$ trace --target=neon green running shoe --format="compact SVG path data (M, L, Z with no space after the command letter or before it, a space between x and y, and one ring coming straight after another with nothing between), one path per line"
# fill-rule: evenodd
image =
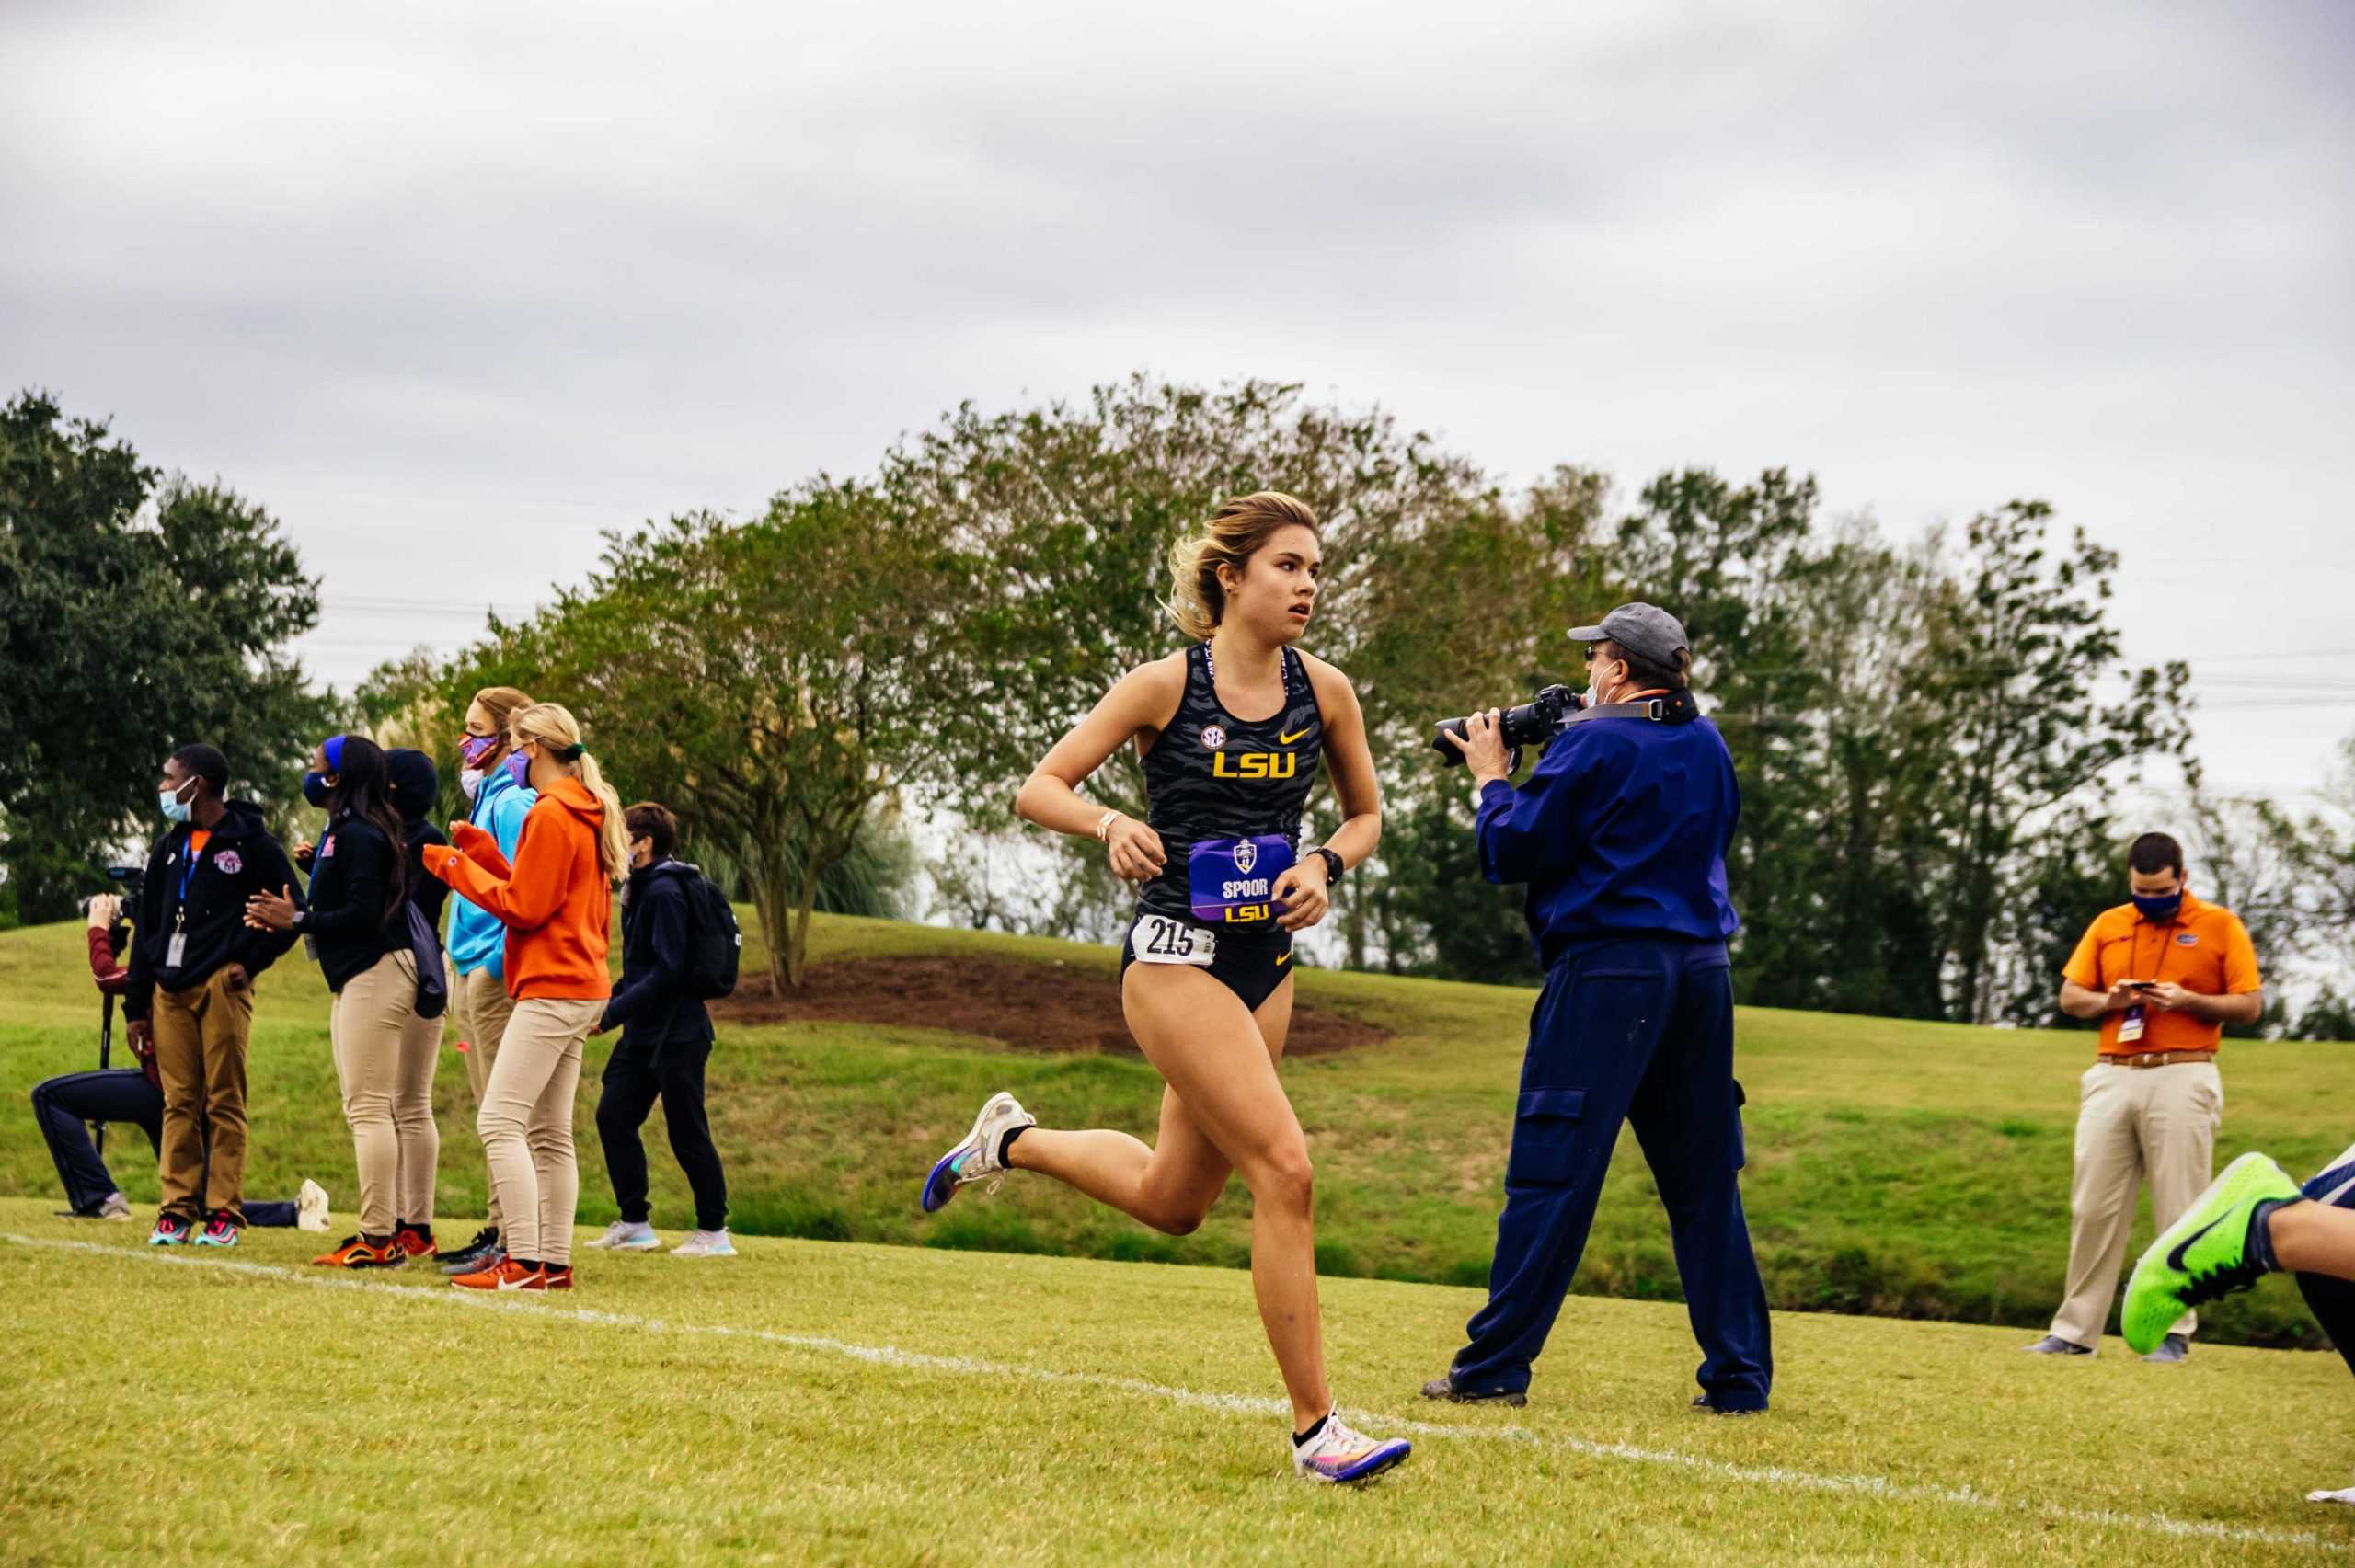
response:
M2249 1253L2247 1241L2253 1207L2259 1203L2293 1201L2303 1196L2301 1189L2269 1156L2253 1152L2239 1156L2143 1253L2128 1285L2120 1317L2120 1331L2129 1346L2138 1354L2152 1351L2184 1310L2254 1284L2269 1269Z

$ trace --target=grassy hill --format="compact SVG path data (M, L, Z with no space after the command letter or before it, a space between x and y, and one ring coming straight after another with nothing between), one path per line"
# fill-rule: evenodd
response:
M2089 1034L2013 1032L1749 1009L1739 1016L1738 1070L1748 1091L1746 1205L1775 1306L2039 1327L2054 1306L2063 1272L2076 1079L2092 1057ZM711 1107L740 1233L1219 1265L1246 1261L1249 1198L1238 1185L1195 1236L1162 1238L1038 1178L1015 1178L993 1199L971 1194L936 1220L915 1212L916 1182L990 1091L1009 1087L1051 1125L1113 1125L1149 1137L1159 1081L1133 1054L1025 1047L1002 996L983 1022L998 1039L962 1034L954 996L869 1008L869 1017L724 1023L711 1069ZM1306 970L1299 996L1329 1041L1373 1037L1289 1062L1285 1075L1317 1160L1324 1273L1463 1286L1484 1282L1531 991ZM308 1174L350 1209L354 1182L328 1052L325 988L298 954L262 978L252 1057L253 1196L285 1195ZM1105 1036L1119 1036L1111 949L821 916L812 943L821 971L877 992L873 962L988 962L1035 970L1041 1032L1066 1039L1073 1009L1101 1005ZM2223 1060L2227 1102L2218 1157L2263 1147L2295 1170L2312 1167L2355 1138L2355 1104L2319 1090L2346 1078L2355 1059L2343 1046L2235 1042ZM76 927L0 933L0 1078L17 1096L41 1075L95 1065L98 1009ZM1678 1298L1665 1224L1632 1137L1624 1139L1579 1281L1579 1291L1665 1301ZM460 1059L446 1050L436 1090L444 1131L441 1205L445 1214L479 1215L484 1177ZM2317 1335L2288 1282L2276 1280L2207 1314L2208 1341L2313 1345ZM0 1194L53 1196L54 1175L22 1101L0 1121ZM601 1226L614 1212L590 1116L607 1039L592 1041L580 1104L583 1223ZM684 1230L690 1218L683 1182L668 1161L658 1115L649 1126L659 1227ZM116 1132L116 1174L135 1203L153 1203L156 1183L143 1139Z
M1450 1352L1476 1291L1369 1280L1328 1280L1323 1293L1337 1395L1366 1428L1413 1439L1413 1459L1370 1490L1311 1488L1288 1476L1274 1375L1240 1272L757 1239L731 1263L585 1253L580 1290L562 1297L472 1297L413 1272L353 1279L303 1267L313 1237L263 1230L233 1254L145 1249L131 1228L49 1219L42 1202L1 1199L0 1557L11 1562L1085 1564L1113 1562L2268 1563L2347 1562L2355 1518L2303 1502L2307 1488L2344 1485L2355 1451L2338 1356L2206 1347L2182 1367L2022 1356L2009 1331L1803 1313L1776 1320L1776 1409L1761 1419L1717 1421L1685 1409L1695 1356L1679 1308L1587 1299L1568 1305L1525 1411L1430 1406L1413 1392Z

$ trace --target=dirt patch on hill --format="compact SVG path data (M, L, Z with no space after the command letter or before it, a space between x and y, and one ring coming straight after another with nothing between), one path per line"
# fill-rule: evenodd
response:
M715 1021L742 1024L824 1020L947 1029L1040 1051L1139 1055L1123 1022L1117 974L1069 965L974 956L866 958L812 966L805 993L772 999L751 976L738 994L710 1004ZM1304 1005L1295 1005L1286 1048L1289 1057L1328 1054L1378 1043L1389 1035L1382 1028Z

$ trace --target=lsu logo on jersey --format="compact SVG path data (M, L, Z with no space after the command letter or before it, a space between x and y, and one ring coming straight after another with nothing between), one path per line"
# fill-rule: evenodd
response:
M1214 778L1245 781L1281 781L1296 777L1298 759L1295 753L1231 752L1221 750L1214 755L1212 774Z

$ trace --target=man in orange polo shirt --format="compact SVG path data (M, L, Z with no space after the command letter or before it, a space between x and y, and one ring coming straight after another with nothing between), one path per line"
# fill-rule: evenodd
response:
M2093 1355L2109 1313L2142 1180L2149 1179L2156 1224L2163 1231L2209 1185L2223 1094L2215 1061L2223 1024L2254 1023L2263 1012L2261 982L2252 944L2237 917L2187 892L2181 846L2169 835L2146 832L2129 848L2131 903L2108 910L2092 922L2064 969L2058 1005L2072 1017L2102 1020L2097 1060L2082 1078L2071 1200L2072 1233L2066 1295L2046 1337L2028 1349L2042 1354ZM2145 1360L2172 1363L2188 1356L2197 1314L2186 1311Z

